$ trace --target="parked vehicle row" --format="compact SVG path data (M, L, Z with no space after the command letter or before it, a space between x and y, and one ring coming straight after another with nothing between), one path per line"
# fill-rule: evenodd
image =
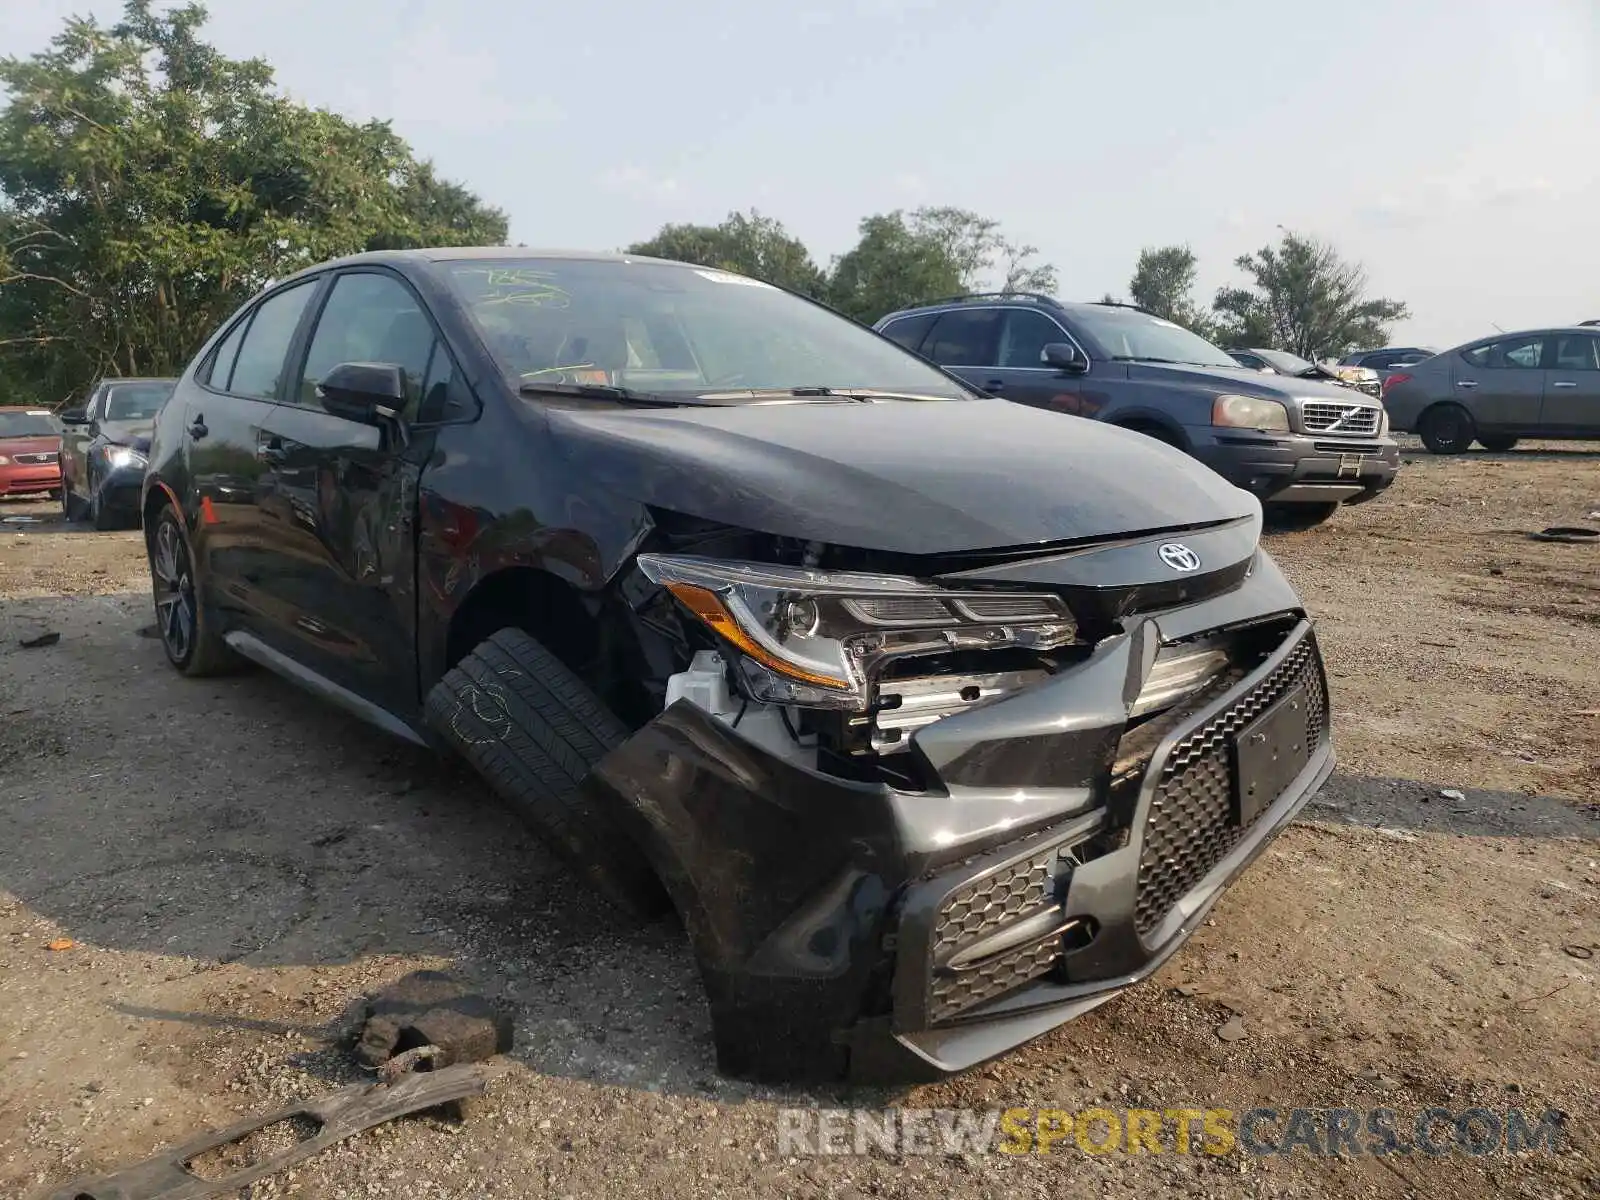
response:
M63 513L68 520L88 519L97 530L138 523L138 504L149 448L149 438L157 413L173 391L174 379L113 378L98 382L83 406L62 413L61 472L60 495Z
M1335 443L1333 478L1386 483L1380 413L1346 389L1267 383L1206 344L1128 309L961 302L909 313L891 341L797 295L734 274L636 257L552 256L498 248L377 253L320 265L278 283L229 319L202 347L157 418L141 500L161 642L175 670L203 676L248 658L402 738L458 752L602 893L637 912L678 911L702 969L721 1069L740 1076L915 1078L964 1068L1051 1029L1152 973L1203 921L1224 889L1329 776L1334 760L1324 669L1306 610L1261 544L1260 500L1157 436L1047 409L1133 417L1217 462L1263 457L1243 478L1302 479L1301 442ZM963 368L948 372L896 344L920 325L932 355ZM972 370L1028 402L1011 404L963 382Z
M1233 483L1305 525L1327 520L1343 504L1371 500L1392 484L1400 458L1380 402L1320 379L1266 375L1244 368L1226 352L1183 327L1131 306L1102 303L1064 303L1047 296L1011 294L966 296L887 314L875 327L885 335L991 395L1131 429L1189 453Z
M47 410L22 407L0 407L0 497L48 492L53 495L59 490L61 479L60 458L61 428L54 414Z
M1242 366L1267 373L1316 380L1343 385L1376 397L1381 394L1381 380L1376 370L1357 366L1341 366L1334 368L1302 358L1289 352L1263 348L1232 348L1227 353Z

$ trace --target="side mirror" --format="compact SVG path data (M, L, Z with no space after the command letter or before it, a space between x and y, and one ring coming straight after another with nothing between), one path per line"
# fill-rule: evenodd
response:
M317 395L324 409L333 415L352 421L375 426L398 422L405 405L405 382L403 368L393 364L350 362L336 365L317 385Z
M1041 355L1041 361L1050 366L1069 373L1082 373L1088 370L1088 363L1076 346L1070 343L1049 343L1044 346Z
M58 414L58 418L63 425L83 425L88 423L86 409L73 409L64 411Z

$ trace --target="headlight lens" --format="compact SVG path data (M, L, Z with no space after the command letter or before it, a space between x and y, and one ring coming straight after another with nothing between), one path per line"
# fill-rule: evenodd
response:
M4 455L0 455L0 466L9 465L10 459Z
M132 467L143 467L146 463L146 457L138 451L128 447L118 446L107 447L106 454L106 460L109 467L113 469L120 469Z
M1386 408L1381 408L1378 432L1378 437L1383 437L1388 435L1390 430L1390 424L1389 415Z
M1216 426L1285 431L1290 429L1286 406L1276 401L1258 397L1224 394L1214 398L1211 423Z
M881 666L892 659L954 650L1017 647L1051 649L1075 640L1076 625L1061 598L1044 592L953 592L910 578L855 572L836 572L684 556L644 554L637 560L644 576L667 589L684 608L738 652L737 659L747 693L757 701L798 706L866 710Z

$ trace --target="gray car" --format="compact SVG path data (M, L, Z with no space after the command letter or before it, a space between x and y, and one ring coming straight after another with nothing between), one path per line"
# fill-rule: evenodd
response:
M1522 436L1555 439L1600 438L1600 328L1571 327L1498 334L1465 344L1388 376L1383 397L1394 429L1417 432L1427 449L1436 454L1462 454L1476 441L1490 451L1510 450Z
M993 396L1132 429L1185 451L1272 508L1275 524L1308 527L1330 518L1340 506L1372 499L1393 484L1400 458L1379 401L1343 386L1250 370L1195 333L1133 306L1104 303L1065 303L1040 294L1005 293L957 297L885 315L875 326L885 336Z

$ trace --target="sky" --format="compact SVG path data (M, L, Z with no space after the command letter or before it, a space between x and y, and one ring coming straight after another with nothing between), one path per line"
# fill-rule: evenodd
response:
M539 5L505 0L211 0L207 37L229 56L266 58L291 96L353 117L389 119L420 155L510 215L513 242L606 251L649 236L666 221L714 222L751 207L782 221L824 264L850 247L862 216L925 204L962 206L992 218L1059 269L1063 299L1123 295L1140 247L1186 242L1200 258L1200 297L1241 279L1232 260L1293 231L1323 239L1366 268L1373 293L1406 301L1414 316L1395 330L1394 343L1455 344L1486 333L1600 316L1600 0L943 0L808 0L802 7L740 0L605 0ZM0 5L0 55L40 51L70 13L114 20L121 0L31 0Z

